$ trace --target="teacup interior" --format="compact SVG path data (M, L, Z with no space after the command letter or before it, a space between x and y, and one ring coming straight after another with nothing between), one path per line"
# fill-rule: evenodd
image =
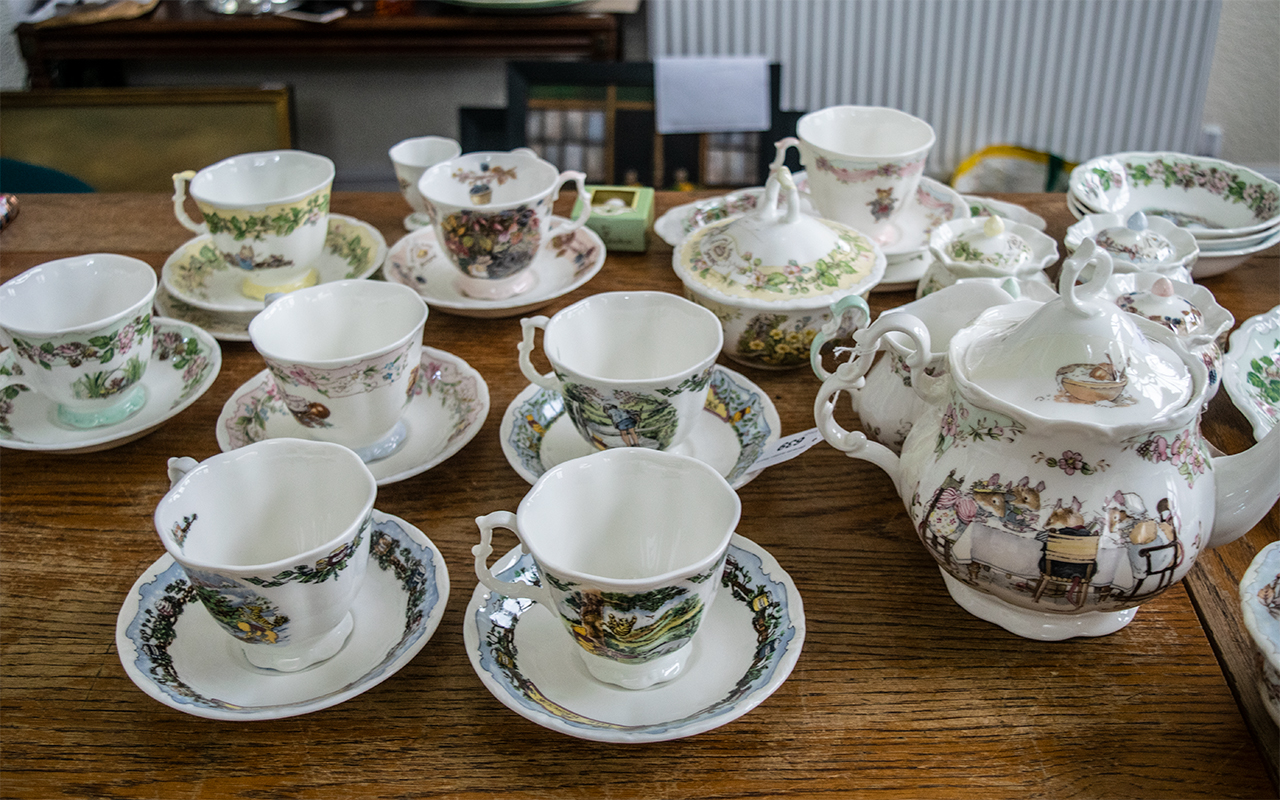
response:
M500 207L535 201L555 189L560 173L554 166L531 155L503 153L473 153L434 165L425 172L419 182L419 191L434 203L467 208Z
M442 161L458 156L460 152L459 144L455 141L444 137L427 136L404 140L393 146L389 152L390 157L395 163L413 168L424 169Z
M142 303L146 305L157 284L155 271L144 262L106 254L59 260L32 268L0 287L0 325L22 331L52 333L104 323Z
M343 281L319 286L287 295L273 302L252 321L250 335L255 347L264 355L276 359L306 362L319 362L371 355L399 344L424 324L428 309L414 291L396 285L361 281Z
M693 369L719 351L723 341L722 328L717 318L705 309L676 296L659 293L612 293L593 296L588 301L566 309L556 316L547 327L544 344L548 358L584 376L608 380L637 381L665 378Z
M362 519L376 492L371 475L361 474L357 457L334 448L301 452L291 447L259 451L241 450L195 468L161 503L156 514L157 528L184 557L205 565L239 568L269 564L301 555L330 543Z
M872 107L842 106L830 108L804 116L797 125L797 136L813 145L836 154L861 157L895 157L932 146L935 131L925 121L894 109Z
M735 492L709 470L684 459L650 451L618 451L624 458L586 458L566 463L528 495L517 512L521 534L537 560L557 570L615 580L643 580L690 567L717 553L737 524L740 508Z
M201 170L190 182L190 193L197 199L228 206L249 206L285 202L297 199L320 189L333 181L335 165L325 157L299 151L273 151L235 156Z

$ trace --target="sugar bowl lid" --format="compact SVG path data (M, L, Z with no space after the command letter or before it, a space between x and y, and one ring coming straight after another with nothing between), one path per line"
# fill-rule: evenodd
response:
M714 298L751 305L781 304L816 298L821 305L843 295L866 292L882 279L886 263L884 253L868 236L838 222L800 213L800 195L788 168L778 165L771 171L764 197L753 212L716 222L690 234L674 249L673 268L685 284L693 290L710 293ZM779 192L785 192L785 207L779 209Z
M1205 324L1203 313L1192 301L1177 294L1171 280L1162 276L1154 282L1149 290L1137 290L1119 295L1115 303L1123 310L1156 322L1181 335L1195 334L1201 330Z
M1146 216L1141 210L1130 215L1123 226L1112 226L1099 231L1095 237L1096 243L1110 254L1136 264L1154 264L1169 261L1177 256L1177 248L1168 238L1150 227Z
M1202 363L1177 342L1176 335L1162 326L1126 312L1100 296L1113 269L1110 256L1089 239L1063 265L1058 298L1014 315L993 308L953 339L949 356L958 385L1037 423L1053 420L1091 423L1120 429L1143 430L1189 408L1193 414L1199 404L1192 399L1205 391L1206 374ZM1093 277L1078 287L1075 281L1088 264L1093 266Z
M998 216L947 221L936 228L930 235L930 249L941 264L957 277L1019 275L1041 270L1058 257L1056 242L1050 237L1028 225L1008 221Z

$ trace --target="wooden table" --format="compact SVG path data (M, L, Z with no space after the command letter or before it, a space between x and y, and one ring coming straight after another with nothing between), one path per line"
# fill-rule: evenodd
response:
M65 456L4 450L0 462L0 630L2 786L7 797L345 797L354 796L739 798L743 796L1157 798L1274 797L1277 731L1255 698L1256 663L1237 616L1236 583L1257 549L1278 537L1276 509L1245 538L1202 557L1188 580L1143 606L1132 625L1104 639L1046 643L1024 640L968 615L952 601L884 473L822 444L743 487L741 533L769 550L794 579L804 599L809 634L791 679L759 707L731 724L689 739L629 747L586 742L546 730L508 711L484 689L469 663L462 641L463 611L476 584L469 549L477 539L474 516L515 506L528 487L507 464L496 435L504 409L527 384L516 366L519 319L476 320L432 312L425 341L463 357L485 376L492 407L481 433L445 465L379 491L377 506L423 529L446 557L452 584L443 623L423 651L391 679L342 705L298 718L237 724L188 716L149 699L126 678L113 643L117 612L135 578L162 554L150 516L168 487L165 459L178 455L205 458L218 453L214 423L228 395L263 366L248 343L224 343L224 367L213 388L190 408L142 440L96 454ZM21 215L0 237L0 278L57 257L99 251L129 253L157 266L190 235L173 220L168 197L157 194L24 196ZM612 254L596 279L545 309L548 314L591 293L625 288L679 291L667 246L656 240L647 254ZM1275 247L1234 271L1204 282L1240 321L1280 303L1280 255ZM812 402L819 383L807 369L781 373L744 370L776 402L785 434L813 427ZM397 194L335 194L333 210L372 222L393 243L403 232L404 202ZM1221 391L1204 418L1205 433L1227 453L1253 441L1243 418ZM1058 240L1072 220L1062 195L1008 195L1045 217ZM911 300L901 292L872 294L875 311ZM690 196L659 192L659 213Z
M141 18L62 27L21 24L15 29L33 88L97 85L81 83L80 71L86 62L115 62L144 59L212 59L264 57L291 58L407 57L446 58L574 58L613 61L619 53L617 18L610 14L565 13L537 14L487 13L434 2L413 2L409 14L377 15L371 12L357 13L324 25L273 16L221 15L205 10L202 3L163 0L155 11Z

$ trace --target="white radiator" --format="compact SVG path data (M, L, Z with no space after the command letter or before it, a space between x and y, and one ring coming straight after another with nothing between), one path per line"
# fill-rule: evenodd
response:
M947 177L967 155L989 144L1011 144L1054 153L1070 161L1126 150L1196 151L1222 0L649 0L649 55L765 55L782 65L781 110L807 111L840 104L881 105L902 109L932 123L938 138L926 169L931 175Z

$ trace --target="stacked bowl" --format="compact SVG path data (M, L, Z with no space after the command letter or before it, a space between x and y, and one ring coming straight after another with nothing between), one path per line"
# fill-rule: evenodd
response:
M1074 168L1069 179L1068 206L1077 219L1091 214L1114 213L1127 217L1135 212L1169 219L1194 235L1200 253L1192 272L1194 278L1204 278L1233 269L1254 253L1280 243L1280 184L1244 167L1215 159L1170 152L1131 152L1097 157Z

